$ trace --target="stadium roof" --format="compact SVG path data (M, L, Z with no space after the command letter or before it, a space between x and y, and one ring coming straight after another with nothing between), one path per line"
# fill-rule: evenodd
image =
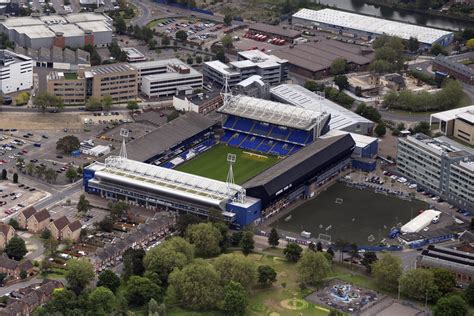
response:
M145 189L184 198L190 198L196 201L207 203L223 208L222 203L230 200L234 200L237 196L245 196L245 190L240 186L235 184L231 184L175 170L157 166L127 159L113 159L109 158L101 167L96 167L95 178L100 180L103 179L118 182L122 182Z
M153 158L159 154L169 149L183 141L199 133L216 124L216 122L204 116L194 112L189 112L185 114L151 132L140 138L127 143L128 158L140 161L147 161Z
M314 24L322 23L333 26L335 25L349 29L359 30L375 34L385 34L393 36L397 36L403 39L407 40L411 37L417 38L421 42L430 45L437 41L441 38L453 33L438 29L399 22L363 15L330 9L314 10L306 9L302 9L294 14L292 18L298 18L315 22Z
M225 104L217 111L225 114L238 116L282 126L305 130L310 130L315 127L320 119L328 115L325 113L317 112L314 110L310 110L298 108L286 104L240 95L236 95L231 98L228 104Z
M371 121L341 106L298 85L290 84L283 84L270 89L271 94L281 100L297 107L320 112L326 112L331 115L330 128L333 129L343 130L352 126L355 124L366 123L372 123Z

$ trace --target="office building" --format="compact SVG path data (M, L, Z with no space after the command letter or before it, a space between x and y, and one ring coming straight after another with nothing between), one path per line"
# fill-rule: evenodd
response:
M449 137L453 137L457 139L461 142L467 143L469 145L474 146L474 105L464 107L432 114L430 116L430 124L433 128L436 127L438 131Z
M29 57L6 50L0 50L0 85L2 94L6 94L23 90L30 89L33 84L33 60Z
M417 182L419 188L433 193L461 208L470 211L474 211L474 155L473 151L447 141L441 138L431 138L423 134L418 134L399 139L397 155L397 163L398 171L406 177Z

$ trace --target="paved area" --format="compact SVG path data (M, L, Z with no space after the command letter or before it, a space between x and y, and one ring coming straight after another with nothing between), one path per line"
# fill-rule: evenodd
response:
M397 315L410 316L414 316L421 312L421 310L413 306L403 304L396 302L394 302L394 303L385 309L376 314L378 315L376 316L392 316Z

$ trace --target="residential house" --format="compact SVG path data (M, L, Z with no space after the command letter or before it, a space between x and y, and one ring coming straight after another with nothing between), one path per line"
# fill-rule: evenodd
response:
M11 259L6 256L0 256L0 272L3 273L7 274L7 276L13 278L18 279L20 276L21 271L26 271L30 275L33 271L33 265L30 260L25 260L21 262Z
M50 223L48 227L51 232L51 234L56 240L62 239L63 232L70 223L66 216L63 216L59 218Z
M15 231L13 227L12 226L1 223L0 224L0 247L1 249L5 249L6 245L15 234Z
M24 229L27 229L27 222L30 217L34 215L37 211L34 207L28 207L19 213L18 218L19 226Z
M50 213L45 209L36 213L28 219L27 223L27 227L28 231L34 233L38 233L40 232L47 227L50 221L50 217L51 217Z
M68 224L63 230L62 234L61 239L69 239L73 241L77 241L79 239L82 225L79 220L77 220L73 222Z

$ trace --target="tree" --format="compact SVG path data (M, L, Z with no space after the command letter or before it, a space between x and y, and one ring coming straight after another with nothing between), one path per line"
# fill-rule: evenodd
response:
M101 100L100 98L95 96L91 96L87 101L86 105L86 109L91 110L95 110L102 109L102 105Z
M374 122L379 122L381 119L381 115L376 108L371 106L367 106L365 103L360 103L354 112Z
M211 257L219 254L221 250L218 244L222 241L222 236L218 229L211 224L213 223L200 223L189 226L186 233L187 239L195 246L196 250L196 255L202 257Z
M35 97L34 102L34 104L44 112L45 112L46 109L50 107L54 107L60 109L64 107L64 105L63 100L59 97L53 94L46 92L41 92Z
M14 235L7 244L5 250L5 251L9 258L19 261L26 255L28 251L27 250L26 245L24 240L18 236Z
M331 268L330 263L322 252L305 251L298 263L298 271L303 282L307 282L311 284L317 284L321 282L321 281L328 276Z
M413 132L414 130L414 133L422 133L428 136L432 135L431 134L431 128L428 122L422 121L415 125Z
M162 302L162 290L159 286L148 279L144 277L136 276L131 276L127 283L126 288L124 295L129 305L137 306L141 306L149 302L152 298L158 302Z
M193 310L211 310L215 308L221 296L222 290L220 283L220 278L219 274L211 264L201 259L197 259L181 269L174 269L169 278L169 282L168 293L171 301L185 308Z
M449 270L440 268L435 268L437 269L431 269L434 278L434 282L441 296L443 296L448 294L452 292L456 285L456 281L455 274Z
M77 172L75 168L71 166L71 167L68 168L65 174L66 178L68 178L71 182L71 183L75 181L78 175L77 176Z
M230 26L232 24L233 16L230 14L225 14L224 19L224 21L223 19L225 25L228 26Z
M443 46L442 46L438 43L436 43L432 45L430 52L432 55L436 56L440 54L444 55L448 55L448 53Z
M401 276L400 280L400 284L401 292L407 296L414 299L422 300L426 297L430 300L438 296L437 288L435 284L434 277L432 271L425 269L413 269L407 271Z
M305 88L309 90L315 92L313 91L317 91L318 87L318 83L317 85L316 81L312 80L306 80L304 85L304 89Z
M349 86L349 84L347 76L343 75L338 75L334 77L334 82L337 87L338 85L339 90L341 91L348 88Z
M4 284L4 281L8 275L6 273L2 272L0 272L0 284Z
M86 213L91 209L91 205L89 201L84 194L81 194L79 200L77 204L77 208L78 212Z
M462 316L467 314L468 310L468 306L465 300L461 296L457 295L452 295L440 298L437 302L433 310L435 316Z
M253 251L254 247L254 239L253 241L254 234L252 231L248 230L244 232L242 238L240 242L240 246L244 255L248 255L249 253Z
M108 232L112 232L115 222L115 221L110 215L105 217L99 222L94 223L94 225L100 229L101 231Z
M345 73L348 67L346 60L342 58L335 58L331 64L331 74L336 75L342 74Z
M78 295L88 286L95 276L94 269L90 261L86 259L70 259L66 264L66 269L65 278L67 282L70 289L77 295Z
M139 107L137 101L131 100L133 101L128 101L127 105L127 109L132 111L135 110L139 109Z
M220 275L223 287L230 283L228 282L234 281L239 283L249 288L256 282L257 278L257 272L255 264L252 260L244 256L235 254L227 254L219 256L213 263L215 269Z
M466 47L467 47L472 50L474 49L474 38L472 38L466 41Z
M366 269L368 273L371 273L372 269L372 264L376 262L378 259L376 253L374 252L368 251L370 252L365 252L364 254L361 262L363 266L365 266Z
M46 228L41 232L40 237L41 239L46 240L50 238L51 236L51 231L48 229Z
M19 222L14 218L10 218L9 222L7 223L11 226L16 230L20 229L19 228Z
M222 211L215 208L210 208L208 211L208 221L212 223L224 223L225 221Z
M123 201L119 201L115 202L109 202L107 206L111 213L111 217L115 220L119 219L126 215L128 212L130 208L129 204Z
M233 40L231 35L229 34L225 34L222 39L221 41L223 46L224 47L228 49L232 48L233 44Z
M49 233L49 237L45 239L43 239L43 242L45 250L45 254L50 257L54 257L56 253L59 243L59 241L51 235L50 231Z
M44 175L47 182L52 183L50 182L55 182L57 178L58 174L56 172L53 168L49 168L45 170Z
M330 247L329 247L326 252L328 254L333 258L335 254L334 253L333 249Z
M138 249L128 248L122 256L122 260L124 265L122 276L127 281L130 276L135 275L142 276L145 270L143 260L144 262L145 251L142 249Z
M380 123L376 126L375 130L374 130L377 135L377 136L382 137L386 134L386 128L384 123Z
M165 36L163 37L162 37L161 41L161 45L164 46L169 46L170 44L170 38L166 36Z
M464 293L465 296L468 303L472 305L474 305L474 283L471 282L467 288L466 289Z
M30 98L30 94L27 92L20 92L15 98L16 105L19 106L27 104Z
M237 282L232 281L225 287L224 296L223 309L226 313L226 315L238 316L239 315L244 315L248 304L248 296L246 291L242 285Z
M111 270L107 269L100 274L98 278L97 286L101 287L105 287L109 289L110 289L114 294L120 285L120 277Z
M274 228L272 228L268 237L268 244L273 248L278 246L279 244L279 235L276 229Z
M312 242L311 241L308 245L308 249L312 251L316 251L316 245Z
M187 37L187 33L183 30L178 30L175 35L175 37L176 39L182 41L180 42L184 42L186 41L188 36Z
M186 63L190 65L192 65L194 61L193 57L192 56L188 56L186 60Z
M107 287L99 286L92 291L88 296L88 300L93 307L94 311L102 311L107 314L111 313L115 305L116 300L113 292Z
M303 251L302 247L295 243L288 243L286 247L283 252L287 260L291 262L297 262L301 257L301 255Z
M21 270L19 275L21 279L22 280L26 279L28 276L28 274L26 270Z
M226 63L227 62L227 58L225 54L225 50L224 52L223 48L219 48L216 52L215 55L216 59L222 62L222 63Z
M419 43L418 39L414 37L410 37L406 44L407 48L410 52L414 52L418 51L419 47Z
M69 154L73 151L78 150L80 147L80 143L79 139L75 136L71 135L68 135L58 140L56 144L56 149L60 151L65 154Z
M323 251L323 247L321 241L318 241L316 245L316 251L321 252Z
M195 58L195 60L197 64L201 64L203 60L201 55L197 55Z
M122 16L118 15L118 16L114 18L115 22L115 29L117 34L122 35L126 33L127 26L125 21Z
M276 281L277 274L275 270L270 266L266 265L262 265L258 267L258 283L264 286L266 286L270 285Z
M376 262L372 264L372 274L378 286L382 289L389 290L393 290L397 288L399 279L402 274L401 259L389 253L386 253Z
M104 95L101 100L101 103L103 110L108 111L111 109L113 102L113 100L111 96L109 95Z
M6 169L2 169L1 179L3 180L7 180L7 174L8 174Z
M19 174L15 173L13 175L13 183L16 183L14 184L18 183L18 175Z

